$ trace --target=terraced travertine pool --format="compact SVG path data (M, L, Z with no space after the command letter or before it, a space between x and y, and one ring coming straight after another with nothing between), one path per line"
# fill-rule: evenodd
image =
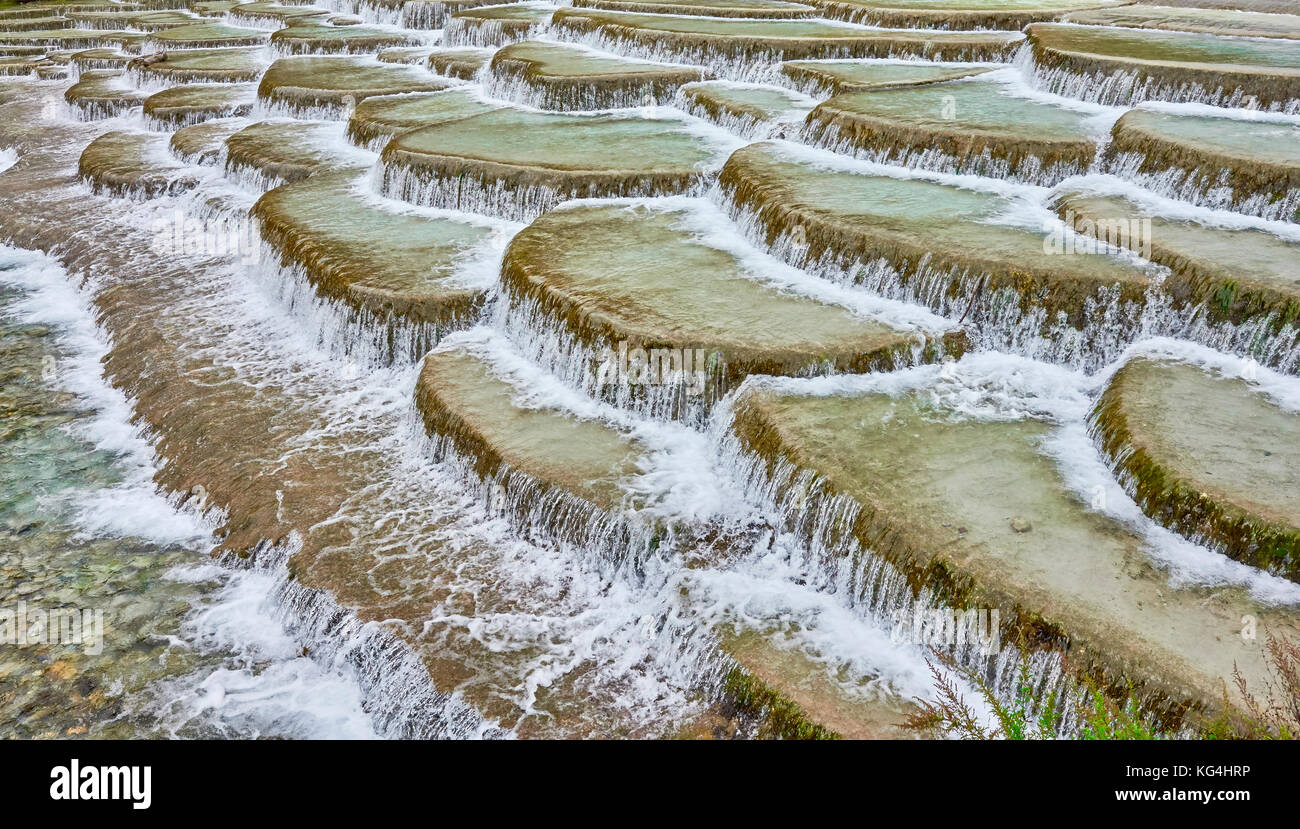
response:
M577 3L399 2L78 4L40 1L0 9L0 635L0 735L26 737L915 737L904 721L937 696L929 664L941 654L973 700L980 684L1009 700L1028 669L1035 709L1059 705L1061 736L1078 733L1071 702L1092 682L1133 701L1156 728L1186 736L1240 702L1232 671L1258 690L1269 680L1266 637L1300 637L1300 213L1300 42L1293 16L1074 0L583 0ZM75 611L85 622L76 641L17 623Z

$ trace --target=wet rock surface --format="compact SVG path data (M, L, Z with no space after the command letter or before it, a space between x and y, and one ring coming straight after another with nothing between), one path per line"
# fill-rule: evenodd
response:
M728 81L713 81L683 85L678 93L688 111L746 137L755 137L761 134L793 133L814 104L812 100L800 94L766 85L740 83Z
M1300 621L1293 612L1259 608L1249 597L1224 591L1210 598L1192 592L1166 594L1142 551L1143 540L1122 524L1092 510L1065 483L1049 457L1038 448L1051 427L1033 420L989 422L930 411L925 396L862 394L805 396L757 391L741 402L735 427L742 441L766 460L769 470L782 459L813 472L826 492L850 497L862 509L846 529L865 547L880 551L917 582L931 585L959 605L1002 605L1003 616L1031 642L1069 637L1073 663L1111 675L1124 675L1131 660L1159 667L1142 696L1175 712L1189 705L1212 706L1223 692L1214 678L1235 664L1258 684L1266 671L1258 651L1240 638L1222 635L1242 612L1262 611L1278 629L1294 630Z
M994 60L1008 56L1024 37L1017 33L988 32L956 33L941 32L923 33L912 30L884 30L855 27L819 19L793 20L716 19L632 14L574 8L556 11L553 24L565 34L584 35L621 48L649 50L658 56L708 64L722 71L743 72L753 64L812 58L903 57L951 60Z
M807 118L807 140L820 146L876 160L961 174L991 175L1050 186L1089 169L1098 148L1086 131L1084 115L1058 107L1007 95L995 83L965 82L922 85L910 88L841 93L816 107Z
M261 77L257 93L260 99L299 115L322 113L337 117L368 97L412 92L435 91L446 88L451 84L415 67L398 64L371 63L359 58L333 57L292 57L276 60Z
M413 93L367 98L353 110L347 129L349 140L359 146L379 151L396 135L423 127L468 117L496 109L496 105L484 102L471 93L460 89L450 89L442 92Z
M426 357L417 386L417 401L426 425L434 434L447 435L462 453L475 458L481 474L490 479L506 466L538 481L543 488L556 488L601 510L615 510L628 496L618 483L636 472L637 445L625 435L594 421L582 421L555 410L521 407L512 402L517 392L491 372L491 367L464 351L443 349Z
M641 13L693 15L712 17L764 18L779 19L813 17L818 15L818 8L812 5L782 0L580 0L572 5L577 7Z
M214 85L190 84L170 88L151 95L142 102L143 115L170 128L177 128L210 119L223 118L248 115L252 111L256 98L256 88L249 84Z
M341 131L339 125L327 122L308 122L292 120L276 120L255 123L239 130L225 139L224 157L227 171L240 175L257 177L269 186L284 182L299 181L316 172L329 170L346 172L348 168L363 169L370 158L362 154L339 147L333 141Z
M1026 29L1036 66L1036 81L1050 91L1108 104L1127 105L1147 100L1198 101L1221 106L1249 105L1294 112L1300 100L1300 45L1288 40L1223 38L1211 35L1054 24L1034 24Z
M271 34L271 42L277 49L288 54L333 53L373 53L381 49L409 46L419 42L415 37L400 32L354 25L323 25L312 21L295 22Z
M800 375L885 370L910 362L926 350L926 332L910 332L859 317L847 310L800 295L780 283L778 262L745 261L740 255L695 241L692 228L709 221L710 212L698 204L669 202L661 206L624 206L554 210L519 233L512 242L501 269L505 287L515 301L535 303L575 340L596 351L627 345L627 349L663 349L665 356L687 351L693 359L676 383L695 396L715 401L750 374ZM654 383L672 384L672 378L655 376ZM622 383L624 378L610 376L610 383ZM928 332L936 340L943 332Z
M1173 9L1165 7L1154 8L1135 5L1126 5L1111 9L1096 9L1070 13L1064 20L1078 24L1156 29L1244 37L1275 37L1295 39L1300 38L1300 14L1270 14L1246 10L1202 8Z
M782 73L796 84L810 92L833 93L912 86L960 79L991 71L986 67L955 67L942 63L855 61L788 61L780 65Z
M481 205L480 209L514 219L539 212L566 198L674 194L688 191L700 183L713 154L709 145L686 132L679 121L614 114L589 116L533 112L510 107L407 132L396 137L383 149L384 193L429 206L466 209ZM516 141L519 134L529 135L527 144Z
M453 277L459 257L489 236L491 230L482 226L402 212L400 205L387 205L367 191L355 172L331 171L273 189L260 198L250 213L258 219L262 238L280 253L284 262L299 267L323 295L365 311L383 323L430 326L435 341L439 331L469 322L483 301L483 291L457 283Z
M1086 327L1090 304L1112 289L1128 303L1141 303L1150 284L1149 275L1133 265L1108 256L1058 256L1045 246L1043 234L990 221L1005 208L998 196L917 180L882 175L775 142L753 144L734 153L719 177L736 212L754 216L762 241L779 249L796 266L830 262L837 278L898 291L899 297L926 298L938 312L960 317L980 314L979 303L987 301L1000 307L995 313L1008 313L1008 300L1026 313L1036 305L1048 309L1047 320L1067 319L1073 326Z
M825 16L852 22L878 26L908 28L1018 30L1031 23L1057 20L1080 9L1092 9L1109 5L1105 0L818 0Z
M269 62L261 49L187 49L168 52L155 52L148 58L135 59L127 66L145 81L153 80L176 83L246 82L258 80Z
M97 191L117 195L150 198L160 194L181 192L197 185L197 178L181 164L171 160L166 156L167 137L149 133L111 132L98 137L82 152L78 168L80 174Z
M1287 263L1300 252L1300 240L1290 240L1262 230L1224 227L1161 213L1160 208L1145 208L1124 197L1065 192L1057 202L1057 212L1071 228L1106 244L1137 250L1152 261L1171 269L1165 286L1180 305L1194 308L1214 321L1242 325L1259 324L1262 337L1281 336L1284 340L1275 347L1285 354L1287 329L1300 314L1300 279Z
M1121 471L1127 487L1149 515L1186 536L1213 544L1234 558L1297 580L1300 576L1300 483L1297 479L1296 451L1300 420L1296 412L1279 406L1244 380L1186 364L1142 358L1127 362L1110 381L1094 412L1094 433L1113 464Z
M934 699L928 644L1014 700L1026 665L1038 701L1070 699L1090 679L1118 701L1132 688L1143 713L1162 728L1191 728L1239 701L1232 670L1262 691L1265 652L1241 627L1251 617L1267 635L1300 636L1295 456L1300 339L1294 136L1300 105L1300 26L1273 3L1134 4L1087 0L586 0L573 4L408 0L324 6L196 0L182 7L93 2L0 7L0 198L0 468L0 607L103 609L110 634L98 654L62 643L0 648L0 735L21 737L218 736L900 738L917 701ZM928 614L986 618L970 640L936 641L906 627Z
M1107 170L1139 179L1151 189L1189 201L1275 219L1295 221L1300 204L1300 126L1284 123L1263 123L1230 119L1134 110L1121 117L1112 130L1112 140L1107 149Z
M651 106L658 101L671 99L676 89L684 84L705 79L709 73L697 67L666 65L654 62L630 60L573 46L536 42L523 42L502 47L492 58L490 67L498 97L513 98L546 109L569 110L592 110L643 105Z
M101 69L81 72L78 81L65 92L65 100L79 111L82 118L90 119L114 117L142 103L144 97L127 83L122 69Z

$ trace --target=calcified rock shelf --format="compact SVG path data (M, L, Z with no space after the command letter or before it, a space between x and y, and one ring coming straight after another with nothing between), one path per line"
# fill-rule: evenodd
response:
M27 676L0 703L0 735L218 736L910 738L903 722L935 697L931 649L1006 700L1029 671L1034 710L1060 704L1062 737L1080 729L1069 703L1090 686L1135 703L1152 725L1184 736L1242 704L1232 671L1257 690L1268 682L1264 637L1300 637L1300 187L1300 21L1291 15L1073 0L581 0L570 5L421 0L283 6L273 2L23 3L0 1L0 397L7 418L0 441L0 548L22 554L0 572L0 603L105 606L122 638L95 654L44 647L0 663L0 677ZM233 678L262 690L192 712L164 702ZM253 594L262 615L209 632ZM927 619L985 619L960 637ZM179 656L150 642L208 642ZM49 551L73 537L79 565Z

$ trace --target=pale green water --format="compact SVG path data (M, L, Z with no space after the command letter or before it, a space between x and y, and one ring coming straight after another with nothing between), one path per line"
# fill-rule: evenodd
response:
M683 86L683 91L710 99L727 108L762 113L764 118L771 118L799 106L804 100L781 89L753 86L739 86L723 82L705 82Z
M735 18L674 17L578 9L574 9L569 15L587 17L604 22L641 29L669 32L726 35L740 37L783 38L854 38L871 39L909 34L920 37L923 33L904 30L872 30L824 20L755 20ZM1012 38L1008 33L990 32L973 35L967 33L923 32L924 38L938 42L950 39L1003 41Z
M559 44L542 43L529 41L506 46L496 53L499 59L518 59L533 63L536 72L549 76L568 77L611 74L624 75L658 75L671 68L659 63L618 58L595 54L583 49Z
M1300 16L1292 14L1267 14L1255 12L1219 9L1182 9L1131 5L1112 9L1096 10L1071 13L1066 20L1083 24L1187 31L1239 36L1300 38Z
M721 150L744 144L725 127L634 110L593 118L523 107L493 109L476 81L450 91L424 67L432 46L389 53L407 66L369 58L282 59L267 75L265 98L338 105L286 124L280 111L229 140L236 166L294 166L305 178L268 195L259 179L220 167L225 141L248 121L199 125L176 133L174 145L216 162L178 202L195 211L236 210L261 196L264 216L283 220L300 259L332 281L288 282L273 266L249 269L149 251L147 224L158 204L90 197L69 173L97 130L139 129L141 124L38 121L67 85L14 81L19 107L0 89L1 133L37 159L0 179L16 208L0 225L43 246L60 244L70 269L98 270L104 329L115 337L114 381L136 397L142 424L156 430L169 484L191 477L225 490L243 544L296 531L305 545L291 566L296 582L326 594L393 634L418 660L418 679L371 701L385 703L432 684L520 736L668 736L712 702L713 630L723 632L721 647L844 734L872 736L929 686L921 653L882 641L875 610L857 605L855 567L869 559L820 563L789 536L718 429L657 421L575 383L574 355L541 322L559 331L593 320L625 334L823 361L866 341L888 340L929 312L780 264L769 256L762 230L741 227L719 210L703 229L675 210L627 210L625 204L552 210L530 227L500 220L510 198L447 199L466 183L466 170L560 178L564 171L634 181L639 173L694 171L707 183ZM262 606L271 586L226 570L195 571L205 546L160 538L135 524L111 534L87 521L85 506L129 480L125 461L76 430L90 418L81 402L29 385L53 334L12 325L0 336L0 540L19 551L5 560L3 599L104 605L121 633L101 657L0 651L0 720L6 733L188 736L368 735L369 722L347 677L326 676ZM830 472L1016 603L1066 614L1084 642L1103 628L1116 653L1136 656L1134 674L1180 674L1185 663L1212 682L1231 669L1229 644L1197 645L1253 609L1208 549L1177 549L1212 574L1178 585L1136 529L1144 518L1092 509L1067 478L1097 454L1085 441L1052 458L1044 441L1077 426L1094 382L1065 357L1050 365L1023 325L1011 333L1011 356L984 343L937 381L927 366L882 377L781 379L824 390L877 381L925 381L916 399L832 395L788 408L786 434L802 439L818 469ZM474 347L446 360L440 387L517 468L599 492L604 506L635 465L637 495L701 544L670 539L635 579L592 564L591 549L538 541L540 523L481 510L476 470L429 461L415 418L415 364L378 367L338 352L389 335L360 328L344 312L365 299L388 321L434 301L463 266L482 293L474 330L449 333ZM756 170L747 182L778 194L768 204L881 255L936 256L1007 274L1007 308L1026 281L1050 274L1145 286L1145 271L1104 256L1048 256L1039 188L999 186L999 194L867 173L880 170L781 145L744 150ZM1075 136L1082 118L980 82L844 96L838 103L893 120L1028 136ZM647 38L671 47L676 35L715 34L741 42L878 38L1004 44L1020 35L884 31L823 22L589 13L663 35ZM396 148L440 157L431 193L410 196L485 212L481 218L383 201L377 153L360 151L345 141L340 118L369 119L396 134ZM659 72L640 49L635 60L528 42L503 53L527 56L543 73L580 78L610 72ZM543 238L530 262L550 305L531 317L511 307L496 270L505 239ZM807 63L847 82L890 86L950 78L976 71L959 65ZM93 152L141 177L180 167L166 157L167 134L104 141ZM863 5L936 11L1068 9L1075 0L887 0ZM234 66L256 74L274 57L272 48L175 50L161 66ZM1062 421L955 422L930 395L1037 410ZM713 100L774 115L800 100L773 87L699 85ZM1236 264L1244 271L1271 266L1271 277L1287 279L1289 247L1241 245ZM387 30L363 7L363 26L282 29L319 42L365 39ZM467 11L463 23L542 23L552 10L520 5ZM1289 152L1277 132L1225 137L1261 154ZM1103 337L1132 335L1103 302L1087 311ZM1192 40L1257 63L1274 54L1252 43ZM1236 237L1204 236L1199 252L1232 262ZM1162 33L1136 33L1140 47L1197 57L1197 47L1165 46ZM215 101L214 86L156 93L160 101ZM1249 407L1225 398L1212 429L1232 429ZM242 10L273 15L319 12L255 2ZM139 43L145 36L94 32L93 44ZM975 334L1005 323L961 316ZM694 9L748 5L745 0L700 0ZM880 692L882 710L861 704L858 692ZM630 467L624 433L644 442ZM493 50L437 50L486 58Z
M1086 140L1083 114L1057 106L1005 94L999 84L973 81L969 82L926 85L913 88L874 90L841 94L828 104L830 108L879 119L895 124L912 125L944 131L975 131L1017 136L1046 141L1073 141Z
M561 170L657 170L692 169L706 162L711 156L705 143L681 130L679 122L613 115L592 117L510 110L500 110L418 130L399 137L396 146L412 152L462 156L512 164L532 165Z
M824 156L797 160L777 144L757 144L740 150L732 160L743 158L746 179L771 186L785 194L783 200L797 201L806 213L815 215L829 224L860 230L880 247L889 248L900 242L961 259L1000 263L1004 267L1037 269L1058 275L1121 282L1146 282L1146 276L1135 267L1106 256L1057 256L1045 249L1043 231L994 223L993 219L1011 206L1005 197L927 181L902 179L831 167Z
M1253 389L1241 378L1219 376L1187 364L1164 361L1138 360L1126 367L1126 389L1121 406L1134 431L1141 429L1144 447L1156 463L1190 485L1255 514L1266 515L1276 521L1299 523L1300 511L1300 415L1284 410Z
M821 357L869 352L891 341L900 342L907 336L899 329L857 318L846 310L780 291L762 283L763 276L732 254L699 241L690 228L692 212L635 210L619 206L555 211L537 222L523 237L553 240L542 249L553 252L533 265L544 291L571 313L604 321L622 334L648 342L667 342L679 347L697 347L776 359L789 358L811 364Z
M187 43L227 43L231 45L242 45L265 40L267 35L256 30L213 23L197 23L192 25L165 30L151 34L149 40L165 46L174 46L183 48Z
M1171 261L1194 262L1200 267L1228 278L1258 283L1300 296L1300 273L1293 264L1300 259L1300 243L1290 242L1270 233L1254 230L1235 230L1151 215L1136 204L1124 198L1065 193L1065 207L1091 220L1140 222L1144 217L1152 223L1151 243L1156 252L1153 257L1157 261L1164 261L1161 251L1172 253Z
M956 79L988 71L982 68L955 68L941 64L925 65L913 65L905 63L884 63L853 61L788 61L781 66L809 71L824 75L830 80L842 82L847 86L876 87L901 86Z
M484 441L511 466L548 484L559 484L572 494L605 508L616 507L625 495L618 482L633 475L645 449L610 427L594 421L577 419L559 410L521 407L512 402L518 390L492 373L488 365L464 351L444 351L428 357L420 383L433 394L435 408L462 420L476 439Z
M411 297L437 296L451 288L446 281L458 261L473 247L481 242L491 233L487 228L468 223L401 212L399 203L386 210L379 199L368 194L364 182L353 173L318 173L303 181L278 188L265 197L260 209L285 227L291 241L302 250L310 252L316 273L332 272L359 290L365 289Z
M454 17L473 20L512 20L530 22L540 22L549 19L554 10L550 8L533 6L521 4L511 4L509 5L495 5L490 7L469 9L455 13Z
M1300 167L1300 128L1289 124L1280 124L1231 118L1220 118L1140 110L1136 110L1124 115L1123 123L1150 135L1187 146L1194 151L1202 148L1206 151L1252 161Z
M352 115L352 123L395 132L467 117L490 111L495 106L483 102L464 90L451 89L446 91L370 97L358 104Z
M443 88L448 84L417 68L399 64L370 64L356 58L325 56L299 56L279 59L268 68L259 87L260 94L264 96L280 87L326 91L336 93L394 94L406 92L429 91Z
M835 488L875 508L873 520L888 527L921 565L934 558L973 576L994 595L1016 595L1019 606L1072 630L1072 647L1088 644L1113 658L1139 654L1165 674L1209 697L1220 692L1216 677L1231 672L1235 664L1258 677L1263 665L1259 648L1227 633L1242 614L1263 612L1250 598L1228 589L1214 595L1214 611L1205 590L1170 591L1158 572L1142 564L1145 540L1123 522L1112 519L1070 490L1051 454L1054 438L1050 424L1033 419L989 420L956 414L923 391L904 395L865 394L811 395L758 393L766 419L779 430L782 447L794 452L800 465L827 477ZM1284 612L1270 618L1277 630L1298 631L1300 620Z
M1210 35L1049 24L1037 24L1030 30L1033 39L1050 48L1075 52L1090 53L1121 58L1182 63L1199 62L1289 70L1300 69L1300 44L1286 41L1237 38L1223 38Z

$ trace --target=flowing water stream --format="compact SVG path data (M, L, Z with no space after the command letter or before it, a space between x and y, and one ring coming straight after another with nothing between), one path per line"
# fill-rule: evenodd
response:
M1238 211L1230 198L1194 198L1105 162L1110 134L1130 102L1046 84L1014 42L988 74L950 82L1058 112L1060 128L1092 143L1089 163L1050 188L1027 174L997 178L996 149L976 176L946 153L896 157L811 138L798 123L817 101L760 46L732 55L577 31L541 4L445 21L432 2L389 5L321 3L366 27L324 26L303 49L356 29L352 61L377 73L364 90L341 68L304 75L326 91L290 104L261 95L244 113L204 110L170 123L145 115L137 99L174 85L146 64L117 76L105 102L86 105L64 94L86 71L73 55L0 81L0 479L0 605L103 610L103 647L0 647L0 721L5 735L117 737L609 737L754 736L765 725L732 694L737 667L800 703L806 716L848 736L895 736L914 699L935 697L924 643L897 636L899 622L952 601L843 534L859 510L794 468L770 469L739 435L740 393L915 397L924 423L1045 423L1041 446L1065 493L1142 551L1127 562L1166 604L1162 624L1196 602L1255 608L1283 630L1295 629L1300 586L1176 534L1144 515L1088 432L1092 405L1117 370L1137 355L1179 360L1232 377L1248 359L1252 384L1289 413L1300 411L1300 351L1292 321L1263 316L1226 320L1191 312L1160 287L1170 270L1145 251L1117 251L1098 266L1140 287L1098 294L1079 307L1023 306L942 257L978 257L992 226L1026 254L1051 231L1074 239L1055 207L1063 192L1116 196L1218 232L1249 231L1300 244L1286 210ZM762 354L744 373L710 377L711 396L684 405L678 387L607 390L596 372L618 332L690 332L757 353L781 337L833 364L832 311L890 341L891 357L869 374L809 364L769 378L779 359ZM890 231L871 256L850 264L809 225L780 226L728 179L735 152L761 137L826 215L857 208L859 178L875 182L874 222ZM437 271L437 290L473 298L456 314L368 312L357 288L325 288L312 268L348 261L347 245L365 248L376 274L403 255ZM508 388L500 423L474 423L487 449L429 429L418 390L429 351L479 368L455 375L457 400ZM427 114L420 131L356 147L342 123L388 91L412 102L459 94L481 128ZM673 88L624 109L590 75L691 60L734 83L690 104ZM538 76L502 76L485 64L470 81L427 71L427 53L450 47L504 48L525 38L552 47ZM581 221L540 260L524 259L523 236L575 209L643 216L665 242L609 241ZM612 506L596 510L558 482L610 434L635 450ZM304 237L295 263L248 217L266 190L308 186L339 175L284 220ZM456 154L474 161L587 170L580 186L538 174L524 186L486 185L440 158ZM1012 641L989 653L973 642L947 649L1010 698L1021 657ZM1295 127L1297 117L1182 101L1152 110ZM715 270L770 292L728 305L690 283ZM1037 697L1075 685L1050 647L1030 655ZM210 128L231 117L204 155L182 156L168 130ZM779 36L878 35L870 26L785 21ZM889 247L916 237L940 253L909 278ZM262 121L320 127L246 136L239 165L222 137ZM281 30L281 18L251 11L207 20L264 34ZM144 137L88 168L83 150L115 131ZM486 468L488 450L536 460L534 467ZM251 52L259 71L289 52L274 41ZM671 257L706 256L700 271L668 276ZM529 293L528 279L570 279L564 291ZM156 49L126 23L128 57ZM248 54L247 43L208 44L209 31L189 45ZM520 412L552 413L547 422L508 421ZM436 237L445 248L401 252ZM587 444L571 424L597 424ZM616 267L625 297L609 301ZM883 68L906 61L863 52Z

